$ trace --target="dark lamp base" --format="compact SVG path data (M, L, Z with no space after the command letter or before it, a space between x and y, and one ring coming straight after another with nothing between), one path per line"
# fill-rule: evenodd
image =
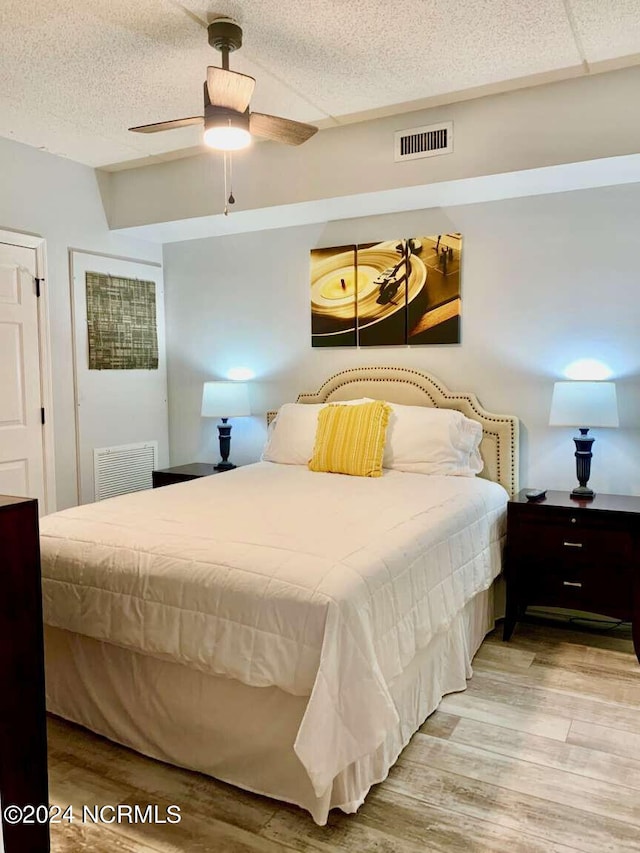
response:
M590 472L592 455L591 449L594 441L593 437L588 435L588 428L579 427L580 435L575 437L574 436L576 465L576 472L579 485L572 490L570 497L576 500L590 501L595 497L595 493L587 485L590 476Z
M234 469L236 466L228 461L230 449L231 425L227 423L228 419L223 417L222 422L218 427L220 452L221 461L214 466L214 470L220 472Z
M578 486L572 490L570 497L577 500L590 500L594 498L595 494L593 490L587 487L583 486Z

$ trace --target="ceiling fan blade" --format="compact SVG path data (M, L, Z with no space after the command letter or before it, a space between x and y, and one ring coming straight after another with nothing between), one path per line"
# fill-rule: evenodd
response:
M129 128L130 131L141 133L152 133L179 128L194 125L202 125L205 119L201 116L191 117L139 126Z
M222 107L244 113L250 102L255 86L255 79L249 76L214 66L209 66L207 70L207 88L210 101L212 105Z
M258 113L251 113L249 127L251 134L274 141L295 145L302 144L314 135L319 129L315 126L279 117Z

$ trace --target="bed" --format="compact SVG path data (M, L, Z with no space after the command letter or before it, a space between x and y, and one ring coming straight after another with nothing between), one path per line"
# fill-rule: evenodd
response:
M379 479L310 472L305 466L262 462L211 477L70 509L44 518L41 526L48 710L152 757L202 772L246 789L297 804L323 825L332 807L354 813L372 785L383 780L409 739L446 693L465 689L472 658L494 620L493 583L500 571L507 498L517 490L518 419L486 413L472 394L453 394L428 374L406 369L364 368L337 373L315 393L298 397L302 404L337 402L367 397L408 405L456 409L482 424L482 477L429 476L387 469Z

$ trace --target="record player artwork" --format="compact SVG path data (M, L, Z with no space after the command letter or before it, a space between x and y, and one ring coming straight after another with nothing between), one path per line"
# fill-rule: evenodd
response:
M311 288L312 346L392 346L412 344L455 344L460 342L460 321L461 311L460 278L462 236L458 233L391 240L377 243L311 250Z

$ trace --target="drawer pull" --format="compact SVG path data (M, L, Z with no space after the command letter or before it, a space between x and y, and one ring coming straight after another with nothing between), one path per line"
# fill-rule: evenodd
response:
M583 547L582 543L578 543L565 541L562 543L567 547L578 548L582 548Z
M564 581L563 584L564 586L571 587L582 588L582 583L578 582L574 582Z

